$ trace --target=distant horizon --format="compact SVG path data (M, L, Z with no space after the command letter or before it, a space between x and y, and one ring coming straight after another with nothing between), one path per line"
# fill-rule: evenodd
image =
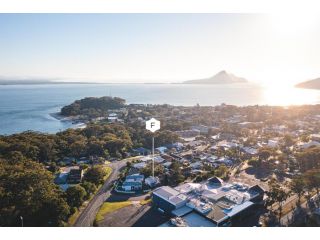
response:
M12 77L8 78L0 76L0 85L4 85L33 84L60 84L58 83L65 84L123 84L182 84L188 81L205 79L210 78L215 75L212 75L206 78L196 79L173 80L165 79L98 79L100 80L88 79L54 78L31 78L33 77L25 78L17 78L19 77L14 78ZM228 84L254 84L264 86L266 86L266 84L262 82L256 81L250 81L244 77L248 81L243 83L225 83ZM294 86L301 83L307 82L313 80L318 79L318 77L311 79L302 79L293 84L287 86ZM227 72L230 74L234 74L233 72ZM216 84L221 86L221 83ZM243 76L239 76L235 75L238 77L242 77ZM320 80L320 73L319 78Z

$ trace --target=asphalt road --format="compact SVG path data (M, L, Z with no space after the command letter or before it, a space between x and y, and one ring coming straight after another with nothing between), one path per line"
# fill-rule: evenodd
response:
M109 167L110 166L113 170L112 172L108 178L103 185L96 194L91 200L86 207L81 213L76 221L74 225L76 227L88 227L93 225L93 222L100 207L110 195L111 189L112 186L114 181L118 178L119 172L120 169L125 166L128 160L123 160L110 163Z

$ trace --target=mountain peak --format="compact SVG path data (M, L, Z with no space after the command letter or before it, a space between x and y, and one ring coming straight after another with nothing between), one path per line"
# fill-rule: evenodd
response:
M224 70L222 70L215 75L209 78L204 79L194 80L185 81L184 83L191 84L229 84L238 83L242 83L249 82L245 79L240 77L238 77L230 73L226 73L228 72Z
M320 89L320 78L316 78L316 79L309 80L296 84L295 87L299 88L314 89Z
M216 75L220 75L229 74L224 70L221 71L216 74Z

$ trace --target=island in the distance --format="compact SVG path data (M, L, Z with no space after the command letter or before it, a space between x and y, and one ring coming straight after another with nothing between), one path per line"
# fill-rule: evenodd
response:
M190 80L182 82L185 84L226 84L243 83L247 83L248 81L244 78L238 77L234 75L223 70L224 71L221 71L215 75L209 78L194 80Z
M317 79L310 80L296 84L295 87L299 88L314 89L320 89L320 78L315 78Z

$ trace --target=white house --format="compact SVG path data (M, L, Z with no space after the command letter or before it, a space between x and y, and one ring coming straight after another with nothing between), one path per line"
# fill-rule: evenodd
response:
M157 163L161 163L165 161L165 159L160 156L155 156L154 158L154 162Z
M207 134L209 131L210 127L203 125L199 125L195 126L192 126L191 129L196 131L200 131L201 134Z
M254 148L250 147L243 147L242 150L246 153L252 155L254 155L258 153L258 150Z
M109 117L107 118L109 122L117 122L118 118L116 113L111 113L107 116Z
M141 169L145 168L147 164L144 162L139 162L141 163L137 163L133 164L133 167L137 169Z
M149 177L145 179L145 184L151 187L153 187L157 186L160 182L159 178L158 177L154 177L150 176Z
M278 147L279 143L279 141L277 140L268 140L267 146L273 148L274 148Z

